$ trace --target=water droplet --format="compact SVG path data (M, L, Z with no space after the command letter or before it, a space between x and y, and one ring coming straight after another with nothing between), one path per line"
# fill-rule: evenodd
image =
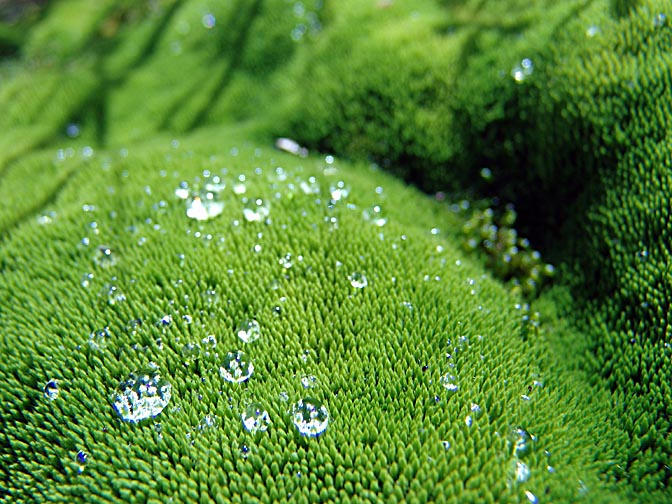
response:
M586 36L590 38L594 37L601 32L599 27L595 25L592 25L587 28L586 32Z
M240 383L249 379L253 373L254 367L252 361L248 358L244 352L237 350L233 352L228 352L224 359L222 364L219 369L221 377L230 382L235 383Z
M514 468L516 481L521 483L525 482L529 479L530 475L530 470L528 466L524 462L520 461L515 461L515 466Z
M52 401L56 399L59 395L60 391L59 390L58 381L52 378L44 385L43 390L44 396L48 399Z
M248 432L255 434L258 432L263 432L267 430L270 424L270 418L268 412L262 408L260 404L256 403L252 403L247 406L245 410L241 415L243 426Z
M85 467L85 465L88 461L88 457L87 453L81 450L79 450L75 456L75 460L79 465L78 469L78 473L80 474L84 471Z
M354 272L348 277L352 286L357 289L362 289L368 286L368 282L366 276L358 272Z
M666 23L667 18L666 14L662 13L658 13L654 18L653 23L654 27L658 28L663 27Z
M308 154L308 149L302 146L295 141L291 139L287 138L277 138L275 142L275 146L280 150L302 157L306 157Z
M195 361L199 357L200 349L198 345L194 343L187 343L181 347L181 353L182 357L186 360L185 364Z
M126 297L115 285L111 284L106 284L102 289L100 295L107 299L107 303L112 306L122 302L126 301Z
M375 206L365 209L362 213L364 220L371 223L376 226L380 227L384 226L387 222L387 218L383 214L382 209L379 205L375 205Z
M535 437L530 435L528 432L521 428L516 428L512 433L512 440L514 456L520 458L524 457L531 452L535 438Z
M199 424L199 430L202 430L212 428L216 426L216 417L208 414L203 418Z
M94 273L86 273L81 277L80 281L80 285L85 288L89 287L94 277Z
M451 445L452 444L448 441L442 441L442 445L445 450L446 450L450 449Z
M93 332L89 335L89 347L93 350L102 350L106 347L109 342L110 338L109 327L104 328Z
M328 426L329 416L327 408L318 400L311 398L304 398L292 406L292 419L295 426L302 435L311 436L318 436L324 432Z
M249 202L243 210L244 218L249 222L263 222L267 218L270 213L270 206L261 199L257 199Z
M524 58L520 63L512 69L511 74L515 81L521 84L528 76L532 74L534 70L534 66L530 58Z
M202 21L203 26L207 29L211 29L215 26L216 22L216 17L212 14L208 13L203 16Z
M201 339L201 341L205 348L212 349L216 348L217 342L216 337L213 335L209 335L205 337Z
M538 504L538 500L536 496L531 492L526 490L525 493L525 495L529 502L533 504Z
M443 387L450 392L457 392L459 388L457 382L457 380L455 376L448 373L442 376L439 380Z
M245 319L239 323L237 327L236 332L239 338L245 343L250 343L255 341L259 339L260 335L260 328L259 324L256 320L252 319Z
M137 422L159 415L170 401L172 390L171 384L166 380L161 378L158 368L155 364L151 363L147 368L130 374L127 380L121 382L112 398L115 410L124 421Z
M315 376L311 375L305 375L300 378L301 383L304 388L312 388L316 386L317 384L317 379Z
M465 423L467 427L471 427L473 423L473 420L471 415L467 415L465 418Z
M279 259L279 264L285 269L290 269L292 266L291 257L292 257L290 253L287 253L284 258Z
M116 263L116 258L112 250L109 246L99 246L93 259L96 265L103 268L108 268L114 266Z

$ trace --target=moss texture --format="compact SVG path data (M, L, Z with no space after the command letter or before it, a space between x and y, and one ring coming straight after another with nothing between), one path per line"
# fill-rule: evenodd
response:
M2 16L0 82L0 170L1 368L0 500L8 502L52 501L199 502L349 501L412 502L570 502L667 501L670 452L669 311L669 111L653 104L667 103L670 33L662 2L389 2L193 1L137 2L66 0L44 6L32 3ZM515 201L519 217L562 272L557 285L533 304L542 324L531 331L528 307L461 247L463 217L385 174L371 160L426 189L470 192ZM157 418L132 425L117 417L110 397L121 380L152 361L172 385L172 401ZM223 178L223 214L205 222L192 221L174 191L183 182L201 185L208 172ZM330 426L318 439L300 436L287 410L304 396L316 396L330 409ZM219 376L223 354L244 346L256 367L248 383L233 386ZM240 416L250 402L258 402L271 414L270 430L254 436L244 430ZM319 151L337 155L300 158L272 149L275 135L291 136ZM258 320L262 338L245 346L234 331L244 317ZM260 199L269 207L268 222L248 222L242 210ZM387 223L379 227L363 216L378 205ZM42 388L56 378L60 395L49 401ZM353 273L365 274L369 285L360 290L350 285ZM450 393L441 380L454 374L459 390ZM114 264L100 260L100 246L111 248ZM522 428L529 433L528 449L516 448ZM305 391L301 376L314 375L317 386ZM214 349L201 340L211 334L218 340ZM478 176L484 166L491 168L492 180Z

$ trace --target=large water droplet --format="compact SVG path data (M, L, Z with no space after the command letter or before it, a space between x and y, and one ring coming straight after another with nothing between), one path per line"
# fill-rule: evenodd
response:
M54 401L58 396L60 391L59 390L58 381L55 379L51 379L44 385L43 390L44 396L48 399Z
M248 358L244 352L238 350L227 353L221 366L220 367L220 373L221 377L230 382L235 383L240 383L245 381L250 378L253 372L254 368L252 361Z
M357 289L363 289L368 285L368 281L365 275L361 273L355 272L348 277L352 286Z
M329 416L327 408L318 400L311 398L304 398L293 405L292 412L292 419L295 426L302 435L311 436L318 436L324 432L328 426Z
M244 427L250 433L255 434L258 432L262 432L267 430L270 424L270 418L268 412L262 408L261 404L253 403L249 405L241 415L241 419Z
M239 338L245 343L250 343L256 341L260 336L260 328L259 324L256 320L252 319L244 319L237 327L236 332Z
M130 374L128 379L121 382L112 398L115 410L124 421L137 422L150 418L155 417L161 413L171 398L172 386L167 380L161 378L158 368L155 364L151 363L147 368Z

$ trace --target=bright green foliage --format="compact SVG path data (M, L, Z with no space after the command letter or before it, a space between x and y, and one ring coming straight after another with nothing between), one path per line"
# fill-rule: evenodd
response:
M667 96L668 25L634 2L465 1L380 2L205 1L169 0L154 2L64 0L32 11L0 29L1 53L15 55L0 62L0 190L0 356L0 501L243 502L259 501L500 502L517 501L618 502L667 500L670 397L667 313L670 276L668 249L669 138L666 109L654 110L644 96ZM549 197L539 223L570 214L567 230L566 245L555 249L580 265L570 280L605 289L579 333L567 318L577 319L567 288L560 285L529 307L509 291L459 245L464 219L364 162L345 157L369 159L427 187L464 190L487 164L494 179L482 188L517 200L522 219L555 188L588 172L588 186L576 204L559 207L574 186ZM119 382L153 360L173 386L171 402L156 419L130 425L117 417L110 397ZM191 221L175 191L181 183L202 184L205 170L223 177L223 213L208 222ZM287 410L305 395L324 401L332 417L325 433L317 439L300 437ZM246 385L225 383L218 370L224 353L242 346L254 360L255 372ZM319 154L303 159L272 149L273 135L288 135L337 155L334 163ZM261 403L273 420L268 432L253 436L243 429L240 415L252 400ZM234 333L238 322L249 317L259 321L262 338L245 346ZM248 222L242 210L260 198L270 207L269 222ZM515 452L516 428L537 436L529 450ZM583 44L588 16L599 21L600 35ZM388 221L380 227L362 215L376 205ZM58 379L60 395L52 401L43 395L49 379ZM105 266L97 259L100 246L111 248L115 264ZM515 464L523 461L532 473L527 481L516 481ZM353 273L365 274L368 284L359 290L350 283ZM314 374L318 386L305 391L299 378ZM647 172L657 175L650 185L640 183ZM217 347L206 349L208 335L215 335ZM455 375L457 392L443 387ZM201 347L195 360L184 348Z

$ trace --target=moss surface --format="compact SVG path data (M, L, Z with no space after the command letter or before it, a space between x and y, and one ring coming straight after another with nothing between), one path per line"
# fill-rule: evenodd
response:
M170 1L141 3L67 1L32 5L2 15L0 79L0 239L0 339L1 369L0 499L4 501L297 501L612 502L668 500L670 442L669 215L670 170L669 53L671 34L662 2L431 1L413 2ZM464 192L514 202L525 233L559 269L555 287L528 306L461 246L464 217L380 171L378 165L433 191ZM156 419L130 424L117 416L111 397L120 381L153 361L173 387L170 403ZM223 213L206 222L189 219L176 188L203 186L208 175L221 176ZM302 437L291 422L290 406L305 396L315 396L330 409L329 428L318 438ZM218 372L226 352L241 347L254 359L255 372L246 384L232 385ZM254 401L269 411L270 430L253 436L244 430L240 415ZM300 158L272 148L274 136L290 136L322 153ZM237 324L248 317L260 322L261 339L245 345L235 334ZM244 208L258 209L258 202L270 212L258 222L245 217ZM43 389L52 378L58 384L59 396L50 401ZM365 275L368 285L358 290L351 281L355 273ZM306 391L300 379L313 375L317 386ZM529 449L515 446L527 434ZM459 389L444 387L453 375Z

